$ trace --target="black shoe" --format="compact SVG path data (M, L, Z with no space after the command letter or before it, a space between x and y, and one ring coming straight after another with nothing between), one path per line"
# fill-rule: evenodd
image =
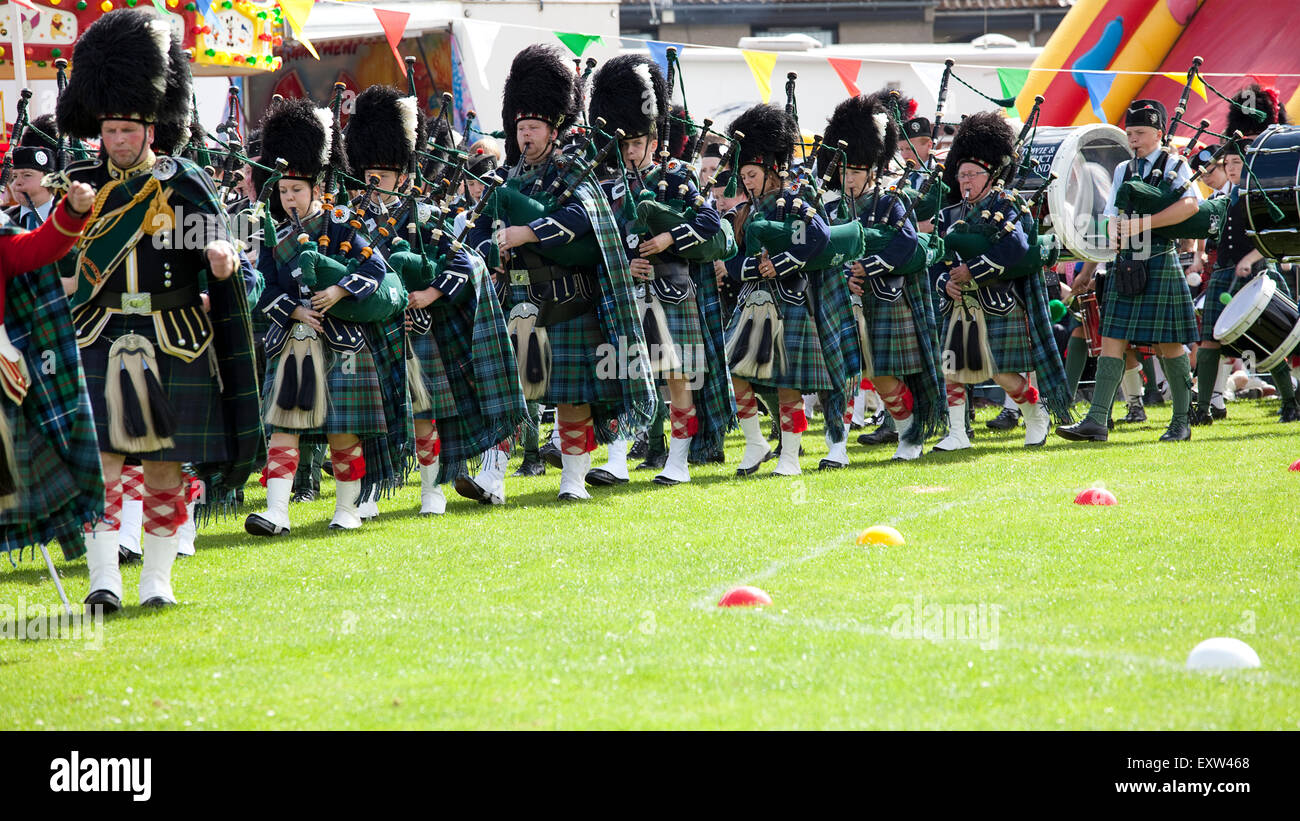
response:
M628 479L616 476L610 472L603 468L596 468L588 472L585 477L586 484L597 486L607 486L628 483Z
M771 424L771 429L768 438L770 440L779 441L781 434L779 419L773 417Z
M491 500L490 496L471 476L461 476L452 481L453 487L457 494L465 498L484 504L490 504Z
M101 589L90 592L84 601L86 616L95 616L97 611L104 615L108 615L117 612L121 609L121 603L119 597L110 591Z
M992 419L986 422L986 426L990 429L1001 431L1013 430L1019 423L1021 416L1019 409L1011 409L1004 407L1000 413Z
M868 446L897 443L898 439L898 433L893 427L882 424L877 430L871 433L860 435L857 439L859 444Z
M321 470L323 474L333 477L332 460L326 460L322 465Z
M628 452L628 457L632 459L642 459L646 457L648 450L648 436L643 433L636 436L634 441Z
M554 468L561 469L563 465L561 452L558 446L549 441L539 449L539 455L544 462Z
M1226 407L1220 408L1212 404L1211 405L1209 411L1213 420L1222 420L1227 418L1228 413Z
M1190 426L1208 426L1213 424L1213 418L1207 410L1199 409L1192 409L1189 414L1189 422Z
M174 603L162 597L152 597L140 603L142 607L157 609L160 609L172 606Z
M715 450L703 458L696 458L688 456L688 465L717 464L725 464L725 453L721 450Z
M291 498L291 502L295 503L315 501L317 497L316 490L307 488L294 492Z
M1128 413L1119 421L1123 423L1140 423L1148 421L1143 405L1135 402L1128 406Z
M1146 406L1157 406L1165 404L1165 400L1162 392L1155 388L1146 390L1143 397L1143 404Z
M848 467L847 463L842 463L826 458L820 460L817 470L830 470L843 469Z
M142 561L142 555L134 552L123 546L119 546L119 565L134 564Z
M636 466L635 470L661 470L666 466L667 455L666 451L648 455L644 461Z
M1057 426L1056 431L1057 435L1071 441L1088 441L1103 442L1107 441L1109 432L1107 427L1091 421L1086 418L1079 422L1066 426Z
M1159 437L1159 441L1165 442L1178 441L1187 441L1191 439L1191 433L1190 426L1184 421L1180 421L1175 417L1170 423L1166 432Z
M1288 402L1283 402L1280 412L1279 418L1279 422L1284 423L1300 422L1300 403L1294 398Z
M270 537L290 534L290 529L279 527L262 516L258 514L250 514L245 521L245 531L251 535Z
M544 475L546 466L542 461L525 459L517 470L511 474L512 478L524 478Z
M774 449L772 450L767 459L779 458L782 448L780 444ZM801 443L799 450L799 456L802 457L806 454Z

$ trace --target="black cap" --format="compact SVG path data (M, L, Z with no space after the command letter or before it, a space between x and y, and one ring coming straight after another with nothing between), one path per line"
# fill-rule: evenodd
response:
M1126 112L1125 119L1125 127L1142 126L1154 128L1161 132L1166 132L1168 119L1166 107L1160 101L1152 99L1139 99L1132 102Z
M917 139L923 137L929 138L932 133L932 123L927 118L921 117L915 117L908 120L904 127L905 136L912 139Z

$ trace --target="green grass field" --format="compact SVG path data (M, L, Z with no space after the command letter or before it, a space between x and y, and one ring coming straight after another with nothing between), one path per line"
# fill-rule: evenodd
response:
M982 425L994 410L980 411L974 450L893 465L890 448L851 447L851 469L816 473L825 446L818 429L806 435L803 477L734 479L732 466L694 467L690 486L656 488L644 473L584 504L557 504L558 470L529 480L511 479L505 508L483 508L451 493L444 518L420 519L416 483L381 505L382 516L358 533L337 536L326 529L333 497L290 508L296 527L285 541L254 540L235 518L201 532L197 557L178 561L172 578L182 605L156 614L136 608L139 565L124 570L127 611L107 621L102 649L74 640L0 641L0 729L665 728L1231 729L1300 727L1299 475L1286 469L1300 454L1300 427L1277 425L1275 402L1235 402L1228 421L1195 430L1190 444L1157 444L1169 408L1152 409L1150 423L1118 432L1106 446L1073 445L1052 437L1044 450L1022 450L1023 431L995 435ZM1260 654L1262 669L1222 674L1188 673L1183 664L1193 645L1214 635L1243 638ZM58 594L39 559L0 568L0 603L55 606ZM775 603L762 609L717 608L718 597L735 583L761 586ZM858 546L856 534L872 524L893 524L908 540L902 547ZM1101 481L1119 497L1117 507L1076 507L1074 493ZM87 594L84 562L58 563L71 597ZM980 628L961 629L970 612L984 615Z

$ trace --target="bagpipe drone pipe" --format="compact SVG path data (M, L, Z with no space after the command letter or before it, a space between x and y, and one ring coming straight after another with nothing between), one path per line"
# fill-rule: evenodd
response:
M613 135L603 132L604 121L598 118L590 128L587 139L548 161L558 172L551 184L544 189L540 187L545 174L530 180L513 176L483 195L484 212L495 220L502 219L512 225L525 225L547 216L565 204L578 188L594 175L597 169L606 163L623 135L620 129ZM532 245L529 249L560 266L591 270L603 264L603 255L595 232L590 232L568 243L547 248ZM597 135L603 135L607 140L599 152L594 148ZM489 259L489 267L497 267L500 261ZM491 253L495 257L497 251L494 243Z

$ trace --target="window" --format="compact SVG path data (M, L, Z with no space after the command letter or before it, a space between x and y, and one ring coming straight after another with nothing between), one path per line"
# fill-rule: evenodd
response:
M759 37L776 37L794 34L804 34L817 40L824 46L829 46L835 44L838 38L838 26L814 26L800 27L796 26L780 27L753 27L752 36Z

